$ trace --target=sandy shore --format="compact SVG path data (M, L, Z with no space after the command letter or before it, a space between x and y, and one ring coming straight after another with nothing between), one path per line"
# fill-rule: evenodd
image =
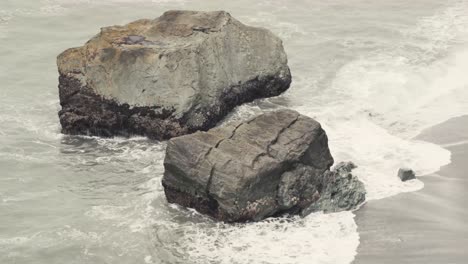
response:
M426 186L421 191L402 194L386 199L369 202L355 213L361 241L354 264L366 263L379 264L385 263L438 264L461 264L468 263L468 120L467 116L452 119L425 131L416 138L442 145L452 152L452 163L442 168L438 173L420 178Z

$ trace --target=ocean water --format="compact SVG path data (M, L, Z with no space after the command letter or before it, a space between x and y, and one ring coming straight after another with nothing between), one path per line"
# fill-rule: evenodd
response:
M126 23L139 18L156 18L168 9L225 10L246 24L267 27L283 39L293 76L292 86L284 95L238 107L225 121L244 119L261 112L284 107L291 108L320 121L328 133L332 152L336 161L353 160L359 167L355 172L366 185L369 201L423 188L422 181L400 182L396 176L397 169L407 165L421 175L431 173L450 162L450 152L437 145L412 139L424 129L468 111L468 1L417 0L413 1L317 0L262 0L256 1L160 0L0 0L0 263L36 263L41 264L86 263L237 263L285 264L290 263L350 263L354 258L360 240L352 212L329 214L316 213L304 218L270 219L258 223L230 225L215 222L190 210L167 204L161 184L165 144L139 137L107 139L61 135L57 113L59 106L55 57L65 49L81 45L105 26Z

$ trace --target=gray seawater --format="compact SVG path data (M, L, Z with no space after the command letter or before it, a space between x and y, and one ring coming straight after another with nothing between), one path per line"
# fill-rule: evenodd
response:
M358 175L367 186L370 201L423 188L423 182L400 183L394 174L403 165L411 166L420 174L432 173L450 162L450 152L437 145L412 139L423 129L453 117L468 113L468 1L415 0L411 1L319 0L200 1L164 0L0 0L0 263L94 263L349 263L354 259L360 239L352 212L325 215L319 213L300 219L273 219L245 225L227 225L213 222L195 212L166 204L161 184L165 144L138 137L107 139L61 135L57 113L59 109L55 56L67 48L81 45L105 26L126 23L139 18L156 18L168 9L225 10L246 24L267 27L283 39L293 76L293 83L289 91L279 97L255 102L238 108L228 119L244 119L261 112L283 107L294 109L321 121L329 135L332 152L337 161L353 159L359 166Z

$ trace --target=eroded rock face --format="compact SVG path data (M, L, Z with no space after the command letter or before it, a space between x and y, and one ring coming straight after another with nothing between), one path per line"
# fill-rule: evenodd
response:
M355 208L363 199L349 199L349 192L333 192L333 186L352 191L356 178L351 176L353 180L342 179L341 172L329 170L333 162L328 146L327 135L318 122L291 110L280 110L258 116L249 121L236 124L230 124L215 128L207 132L200 132L172 139L168 142L164 164L165 170L162 182L167 199L171 203L193 208L216 219L229 222L260 220L266 217L285 213L296 214L321 210L336 211ZM334 203L326 204L324 200L341 198L350 202L343 206Z
M62 109L59 113L63 133L108 136L144 135L156 139L165 139L211 128L235 106L260 98L279 95L290 86L291 77L281 40L266 29L247 26L238 21L225 12L168 11L155 20L143 19L121 26L105 27L82 47L69 49L59 55L57 61L59 72L59 92Z
M363 183L355 176L350 172L357 166L351 162L340 162L330 171L325 172L325 178L327 179L328 183L322 191L319 199L307 208L303 210L302 214L305 215L312 212L321 211L328 213L337 212L345 210L352 210L356 208L365 201L366 191Z

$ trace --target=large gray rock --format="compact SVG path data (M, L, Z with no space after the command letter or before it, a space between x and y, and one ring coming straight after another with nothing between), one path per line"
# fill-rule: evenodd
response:
M59 113L63 133L105 136L127 136L132 134L143 135L157 139L165 139L211 128L235 106L259 98L277 96L290 86L291 77L281 40L266 29L247 26L238 21L225 12L168 11L155 20L143 19L121 26L105 27L82 47L69 49L58 56L59 84L60 103L63 108Z
M221 126L206 132L200 132L172 139L168 142L164 164L165 170L162 182L168 202L193 208L216 219L229 222L257 220L285 213L295 214L322 210L335 211L351 209L363 202L364 196L363 188L355 191L362 192L362 196L351 194L354 187L361 188L362 184L352 176L343 178L341 172L330 172L329 168L334 162L329 150L327 135L318 122L291 110L280 110L258 116L249 121ZM326 203L327 199L341 199L346 201Z

